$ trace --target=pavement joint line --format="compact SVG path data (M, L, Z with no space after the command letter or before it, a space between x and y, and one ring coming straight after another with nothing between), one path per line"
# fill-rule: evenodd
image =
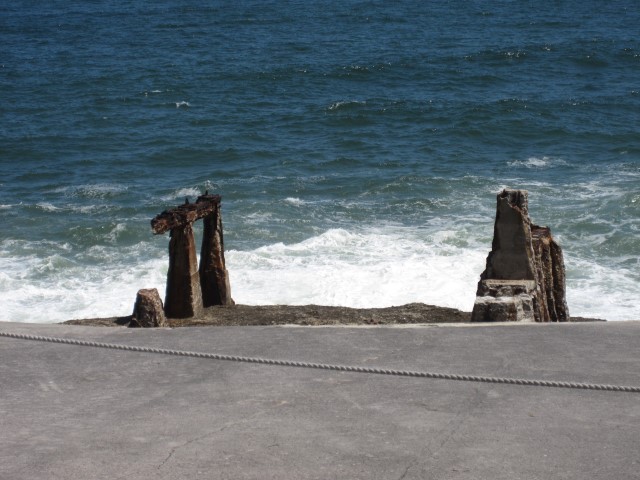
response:
M400 376L459 381L515 385L602 391L632 393L640 393L640 386L628 386L554 381L534 379L525 379L454 374L437 372L429 372L387 369L372 367L337 365L255 357L238 356L201 352L196 352L149 347L79 340L61 337L52 337L13 333L0 331L0 337L23 340L91 347L107 349L199 358L227 361L315 369L395 376Z

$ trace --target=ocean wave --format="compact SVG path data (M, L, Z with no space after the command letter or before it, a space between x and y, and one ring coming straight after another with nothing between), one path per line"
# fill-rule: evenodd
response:
M524 59L528 56L528 52L526 50L514 48L514 49L499 50L489 49L484 50L465 55L463 60L474 62L486 62L493 63L497 61L500 62L506 60L508 61ZM538 46L533 48L539 48Z
M52 212L61 213L72 213L91 214L110 211L119 208L112 205L97 204L85 205L70 204L54 205L48 202L38 202L34 207L45 212L54 213Z
M233 283L234 298L242 304L307 304L311 303L357 307L382 307L414 302L422 302L471 311L475 298L475 290L490 248L490 238L486 238L486 245L480 244L466 230L449 229L420 232L412 228L403 229L396 226L393 234L388 231L353 232L342 229L332 229L298 243L290 244L279 242L249 251L228 251L227 260ZM630 269L600 265L593 260L565 253L567 264L567 292L571 314L617 320L640 318L640 307L636 304L638 280ZM604 304L598 305L599 299L605 298Z
M301 198L293 197L288 197L284 199L284 202L294 206L301 206L305 204L306 203L305 201L300 199Z
M523 167L531 169L542 169L560 166L566 166L567 162L561 158L545 156L539 157L532 156L524 160L515 160L507 163L511 167Z
M42 202L43 203L38 203L37 202L36 207L44 211L48 212L52 212L62 210L58 207L57 207L50 203Z
M69 268L78 264L74 260L62 255L56 254L44 258L34 270L40 275L58 271Z
M127 229L127 225L124 223L117 223L105 236L110 242L115 243L118 239Z
M477 281L484 268L491 241L490 234L479 238L475 227L462 228L463 220L443 219L421 228L379 224L376 228L352 230L335 228L294 243L276 242L248 250L227 249L226 256L234 300L242 304L317 304L356 307L384 307L416 302L445 306L470 311L473 306ZM155 288L164 293L167 271L166 240L156 238L127 247L120 246L116 240L127 232L126 225L117 222L105 235L114 241L106 245L93 245L79 251L71 245L49 241L26 242L17 240L4 240L0 245L0 302L4 305L0 320L23 321L58 321L74 318L125 315L129 313L137 290L141 288ZM565 248L568 305L571 315L623 320L640 318L640 308L636 301L640 279L634 271L638 260L630 251L615 264L606 265L571 248ZM597 235L591 234L585 240L598 243ZM41 312L47 312L45 317L35 317ZM601 239L606 242L608 237L604 232Z
M161 200L166 201L181 200L181 202L188 197L194 201L196 200L198 196L202 195L204 192L200 189L196 187L185 187L173 191L172 193L160 197Z
M637 301L640 292L638 287L640 280L638 274L618 266L606 266L590 260L569 256L565 260L567 271L567 303L571 315L599 318L610 320L640 320L640 307Z
M61 193L68 197L93 198L103 199L113 197L128 191L128 186L119 184L100 183L102 184L90 184L71 186L60 187L52 190L52 193Z
M35 322L51 323L70 319L125 315L131 312L136 293L141 288L157 288L163 293L168 263L163 251L153 258L148 257L149 252L154 250L154 245L146 243L125 248L110 246L95 246L77 255L69 246L46 241L16 242L15 247L20 247L22 254L3 241L3 254L0 258L0 301L3 306L0 321Z
M338 111L350 109L362 106L368 103L365 101L350 100L352 101L340 101L332 103L327 109L329 111Z
M435 232L433 237L414 231L404 231L403 235L374 232L355 233L342 229L333 229L295 244L276 243L250 251L229 251L226 256L234 287L234 298L241 303L256 304L304 304L311 303L360 307L382 307L414 302L432 303L469 310L473 307L476 283L484 265L485 253L474 249L458 247L450 243L451 238L461 233L455 231Z
M602 200L607 198L615 200L623 197L629 193L626 190L620 186L610 185L603 179L599 179L594 181L582 182L577 182L570 185L573 193L579 200L589 200L598 199ZM598 207L603 206L600 203Z

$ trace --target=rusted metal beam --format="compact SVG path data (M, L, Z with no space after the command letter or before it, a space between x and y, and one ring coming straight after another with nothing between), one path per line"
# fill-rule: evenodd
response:
M206 192L205 195L199 196L195 203L188 203L188 198L184 204L172 209L164 211L151 220L151 227L154 234L163 234L175 228L182 228L194 222L199 219L204 218L216 211L221 199L220 195L210 195Z

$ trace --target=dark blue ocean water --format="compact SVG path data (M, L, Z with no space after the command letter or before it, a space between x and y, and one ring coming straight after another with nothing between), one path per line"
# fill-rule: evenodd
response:
M207 190L222 194L226 249L234 299L240 303L320 304L382 306L422 302L470 310L491 241L496 193L505 187L529 189L532 220L548 225L565 250L570 314L615 319L640 319L640 6L634 1L466 1L462 2L302 1L7 1L0 9L0 320L55 321L69 318L128 314L138 288L165 286L168 237L152 237L148 220L161 211Z

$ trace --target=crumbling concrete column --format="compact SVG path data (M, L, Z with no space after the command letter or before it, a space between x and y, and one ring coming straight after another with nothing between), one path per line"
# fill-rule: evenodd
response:
M186 225L172 228L170 234L169 254L170 258L165 301L165 312L168 318L187 318L196 316L202 313L203 309L202 295L200 285L194 236L191 222Z
M528 192L521 190L503 190L497 197L497 208L492 249L488 256L485 270L482 274L478 285L475 303L471 321L534 321L541 322L569 320L565 297L565 275L561 249L552 238L548 227L539 227L532 224L528 214Z
M566 302L565 269L562 250L552 237L549 228L532 225L532 241L535 257L536 271L540 293L540 304L541 318L548 318L548 321L557 322L569 321L568 308Z
M144 328L163 327L168 326L162 302L156 288L150 289L140 289L137 294L136 300L132 317L128 327L140 327Z
M487 259L486 271L483 275L489 279L514 280L535 280L535 268L533 262L533 250L532 246L530 222L528 214L528 192L519 190L505 190L497 195L497 206L492 249Z
M223 233L220 206L219 202L215 204L212 212L203 219L204 225L204 229L201 252L199 272L203 303L205 307L217 305L235 305L231 297L231 292L228 273L225 266ZM197 200L200 201L202 197Z
M217 195L210 195L206 192L191 204L187 198L184 204L172 209L164 211L152 219L151 226L154 234L162 234L171 231L171 237L169 249L170 260L165 301L165 314L171 318L186 318L201 315L205 306L235 304L231 298L228 274L225 267L223 238L220 208L221 197ZM198 269L192 224L199 219L204 219L205 226L201 254L200 268Z

